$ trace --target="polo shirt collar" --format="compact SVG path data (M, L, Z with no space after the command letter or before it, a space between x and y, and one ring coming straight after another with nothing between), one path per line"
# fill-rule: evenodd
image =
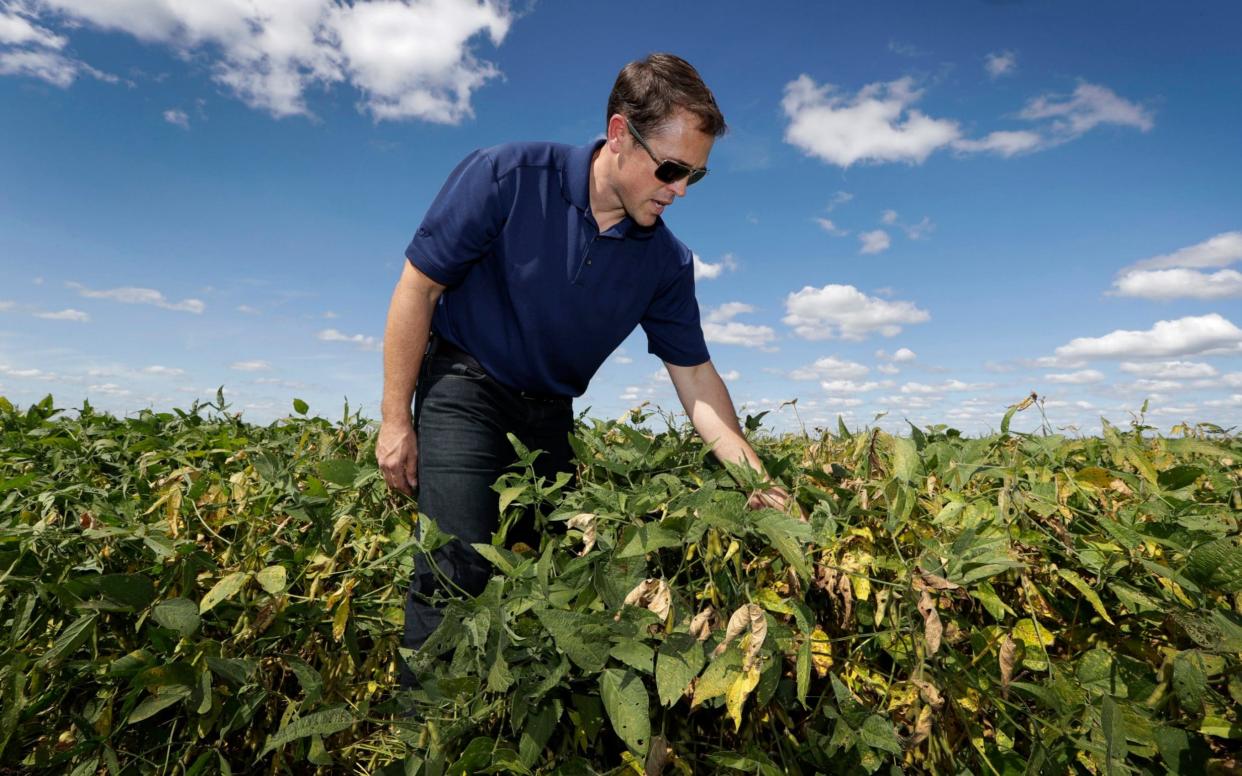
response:
M604 145L605 140L599 139L590 144L571 148L567 153L565 163L561 170L561 187L564 198L585 214L590 213L589 182L591 161L596 151ZM637 224L627 215L618 226L625 226L625 236L640 239L649 239L663 223L659 217L652 227L643 227ZM616 226L608 231L616 230Z

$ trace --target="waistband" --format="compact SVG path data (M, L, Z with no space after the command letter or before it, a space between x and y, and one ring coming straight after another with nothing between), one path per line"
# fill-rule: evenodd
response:
M432 357L441 357L462 364L481 373L494 383L503 387L524 400L550 403L557 402L572 403L571 397L542 394L517 389L500 382L490 375L476 359L467 352L433 331L430 334L426 354Z

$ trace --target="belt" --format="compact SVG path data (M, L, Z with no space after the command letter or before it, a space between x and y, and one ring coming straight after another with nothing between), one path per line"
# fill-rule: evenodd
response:
M571 402L570 397L542 394L516 389L495 380L473 356L436 333L431 331L428 342L427 355L434 357L439 356L464 365L485 375L488 379L505 388L522 399L540 402Z

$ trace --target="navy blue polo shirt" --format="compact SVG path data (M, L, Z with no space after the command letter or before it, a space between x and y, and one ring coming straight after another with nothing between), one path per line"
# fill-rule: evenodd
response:
M589 168L596 145L579 147L548 143L512 143L472 152L455 168L429 209L405 255L426 276L446 287L434 313L432 329L476 358L491 376L510 387L543 395L580 396L605 360L640 323L647 335L649 352L674 365L691 366L709 361L695 297L692 254L658 218L654 227L642 228L628 217L601 234L589 205Z

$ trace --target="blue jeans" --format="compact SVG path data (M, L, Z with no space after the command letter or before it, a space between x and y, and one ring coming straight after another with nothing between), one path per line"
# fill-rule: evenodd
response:
M492 573L492 567L469 544L490 543L499 523L499 494L490 487L518 458L505 433L512 432L526 447L545 451L534 463L536 473L552 481L558 471L572 471L572 450L568 441L573 425L572 398L530 398L495 381L477 367L452 356L437 354L424 358L415 396L414 420L418 441L418 509L456 539L430 555L441 572L472 596L481 593ZM432 570L427 555L418 555L406 597L403 646L419 649L443 619L443 611L431 603L431 596L444 588ZM533 512L515 526L506 537L510 545L521 541L537 550L540 544ZM401 660L401 685L408 688L414 679Z

